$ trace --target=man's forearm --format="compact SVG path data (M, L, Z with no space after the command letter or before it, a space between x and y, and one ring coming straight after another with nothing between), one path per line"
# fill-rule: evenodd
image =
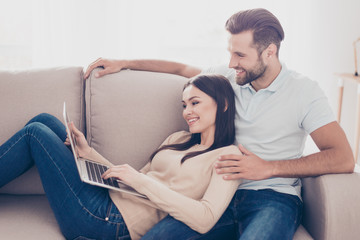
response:
M201 72L201 69L181 63L162 60L118 60L119 65L124 66L126 66L124 68L135 70L151 71L156 72L160 72L174 74L186 77L191 77L195 76Z
M93 70L98 67L104 68L95 73L95 77L101 77L105 75L118 72L124 69L128 69L137 70L157 72L167 73L174 74L189 78L197 75L201 73L201 69L188 65L180 63L162 60L120 60L106 59L100 58L90 64L84 73L84 79L88 78Z
M352 156L341 156L336 150L332 149L329 149L316 153L297 159L289 160L275 161L271 162L273 165L273 173L274 177L304 177L317 176L325 174L338 173L352 173L354 169L354 162Z

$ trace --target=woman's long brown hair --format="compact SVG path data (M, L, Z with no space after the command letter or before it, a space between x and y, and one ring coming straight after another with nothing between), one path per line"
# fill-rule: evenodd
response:
M208 149L188 153L182 158L181 163L188 159L209 151L233 144L235 137L235 102L233 89L228 79L220 75L200 75L189 80L185 85L183 89L184 91L188 86L192 85L213 98L217 105L217 110L216 114L214 143ZM162 146L150 155L150 162L158 152L168 149L179 151L184 151L201 142L201 133L192 133L190 139L182 143L165 145Z

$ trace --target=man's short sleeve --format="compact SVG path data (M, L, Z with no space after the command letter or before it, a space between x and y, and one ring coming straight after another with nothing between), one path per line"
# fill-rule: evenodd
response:
M220 66L215 66L204 69L200 74L202 75L211 74L218 74L223 76L227 78L230 82L234 82L235 72L233 69L229 68L225 65L218 65Z
M328 102L328 100L324 93L316 82L312 81L305 86L303 90L304 90L302 98L300 102L302 104L300 114L301 125L308 134L325 125L336 120L332 110Z

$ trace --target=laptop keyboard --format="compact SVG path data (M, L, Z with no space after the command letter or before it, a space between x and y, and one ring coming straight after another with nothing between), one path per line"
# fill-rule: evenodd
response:
M114 178L105 179L101 178L101 176L108 168L108 167L101 164L96 163L88 161L85 161L89 177L89 179L95 182L96 182L108 185L114 187L119 188L119 186L117 180Z

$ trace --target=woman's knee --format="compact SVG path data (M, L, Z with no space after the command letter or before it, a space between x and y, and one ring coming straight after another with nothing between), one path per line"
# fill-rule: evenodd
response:
M58 137L64 141L65 141L66 137L66 129L64 125L59 119L52 115L47 113L41 113L29 121L26 125L26 126L33 123L40 123L46 126L54 132Z
M30 122L32 123L28 123L24 128L26 132L30 135L33 135L40 132L44 132L44 133L48 131L49 130L47 126L44 124L40 122Z
M41 113L31 119L26 125L28 125L35 122L44 123L42 124L48 125L45 123L48 123L50 121L54 121L54 119L58 119L57 118L50 114L46 113Z

